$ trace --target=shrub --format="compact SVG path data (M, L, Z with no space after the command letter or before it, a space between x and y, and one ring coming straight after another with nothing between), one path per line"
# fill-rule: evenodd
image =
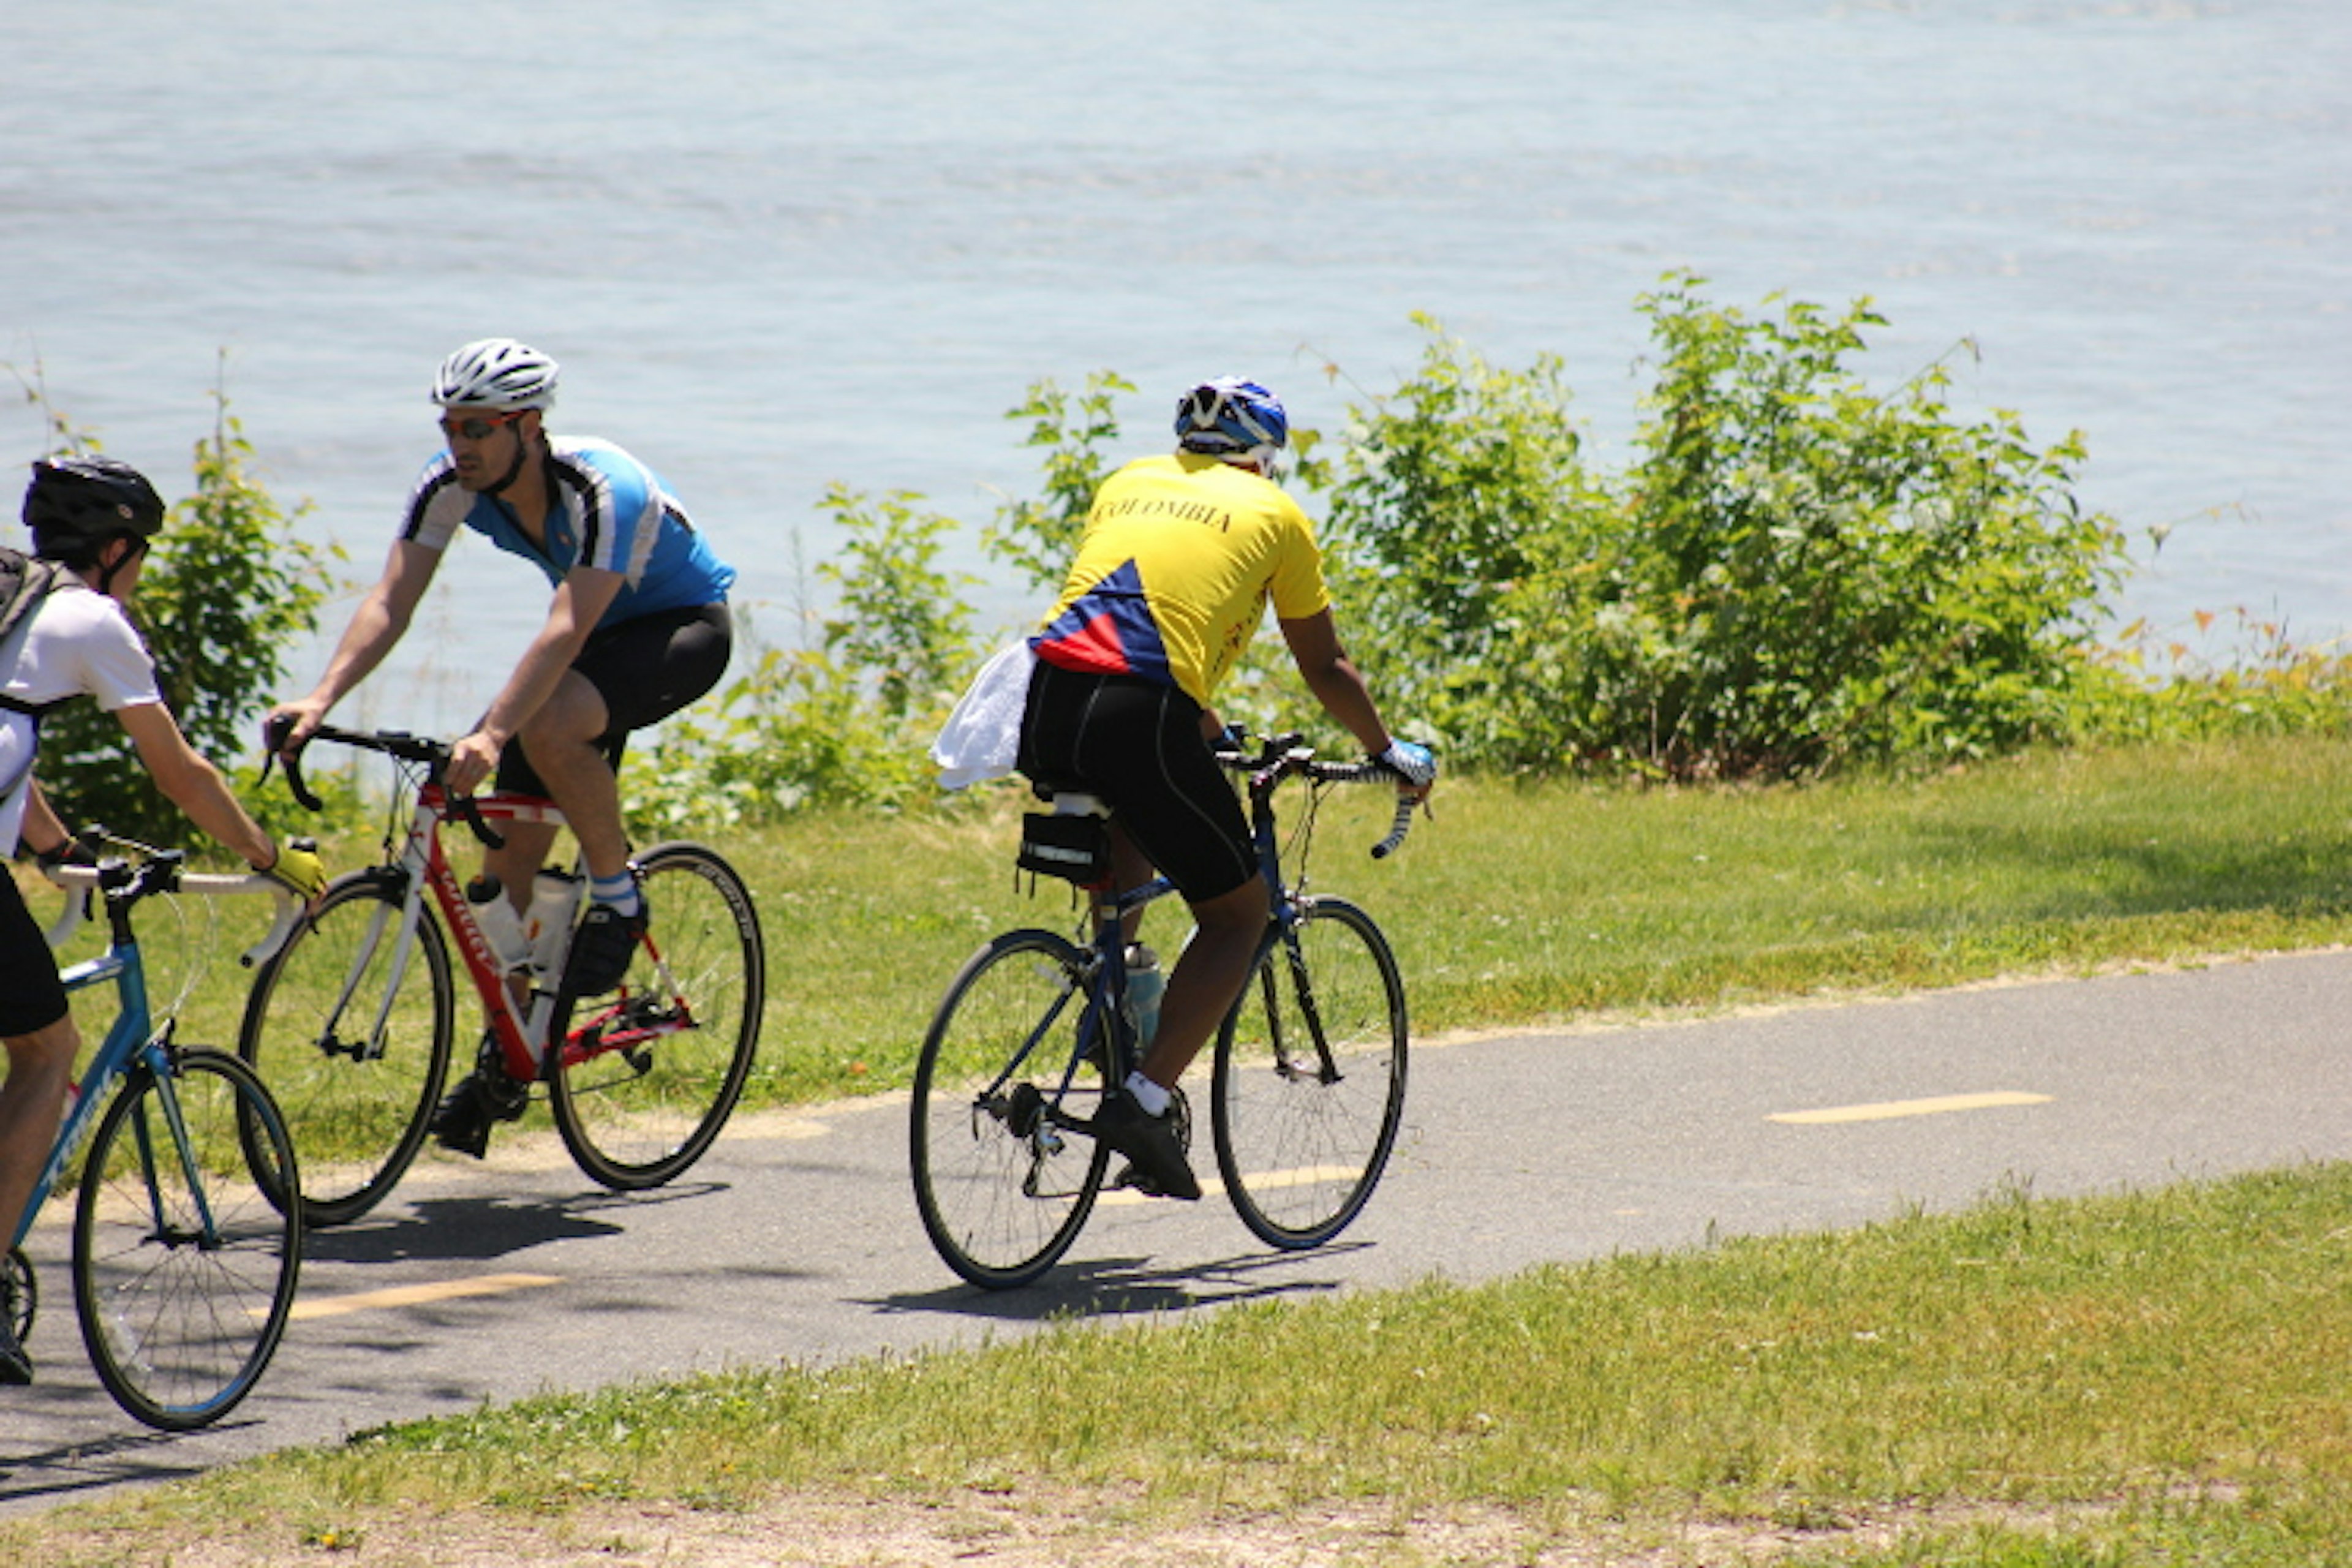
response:
M1452 761L1543 765L1558 754L1563 733L1584 728L1550 695L1569 683L1558 662L1579 659L1590 623L1600 611L1598 564L1607 557L1621 515L1603 484L1585 469L1559 361L1546 355L1526 373L1498 370L1424 316L1414 317L1429 337L1418 372L1389 397L1352 408L1344 448L1328 471L1329 515L1322 532L1339 624L1395 723L1440 735Z
M746 618L740 641L751 665L724 688L715 709L698 704L666 722L650 746L631 753L622 793L633 823L649 831L709 831L714 826L768 821L808 803L903 804L932 794L928 746L974 664L974 643L961 591L972 579L939 567L942 537L955 526L950 519L916 510L921 497L899 490L873 500L835 484L823 501L847 538L841 560L818 564L814 575L837 589L837 606L829 617L803 616L820 628L816 645L786 651L761 647Z
M1553 360L1525 373L1499 372L1436 331L1417 378L1356 416L1332 501L1332 533L1347 549L1347 606L1371 632L1367 662L1417 700L1461 763L1538 771L1574 763L1624 764L1676 777L1801 773L1848 761L1975 756L2062 733L2092 667L2091 618L2121 574L2121 531L2073 499L2080 437L2038 450L2006 411L1967 423L1951 416L1940 363L1883 396L1849 368L1876 317L1864 300L1838 315L1799 302L1765 320L1706 303L1697 279L1679 274L1641 302L1659 347L1632 468L1611 479L1585 468Z
M1961 423L1947 408L1948 374L1939 363L1881 397L1847 367L1878 318L1863 300L1840 316L1792 302L1775 321L1706 305L1686 275L1643 302L1662 353L1629 488L1631 505L1617 613L1601 620L1590 686L1613 714L1644 721L1592 737L1601 750L1673 772L1787 773L1849 760L1977 755L2061 733L2067 700L2088 667L2096 606L2121 578L2122 534L2110 518L2081 510L2072 489L2084 450L2079 433L2038 450L2009 411Z
M990 556L1016 569L1024 586L1053 594L1063 585L1096 490L1115 465L1102 454L1118 437L1119 426L1112 406L1113 395L1136 393L1132 384L1108 371L1090 374L1084 391L1074 398L1049 378L1033 384L1024 401L1005 416L1032 421L1026 445L1045 447L1042 499L1013 499L1000 506L995 521L982 531L982 547Z
M328 588L327 562L331 555L295 537L292 526L305 508L284 510L248 468L253 450L217 389L215 430L194 448L194 492L173 505L142 574L131 611L154 658L163 695L194 749L229 773L260 749L255 722L282 684L288 645L313 631ZM43 786L68 824L101 822L118 831L166 843L184 842L189 831L175 807L155 788L116 718L89 702L74 702L44 721L39 772Z

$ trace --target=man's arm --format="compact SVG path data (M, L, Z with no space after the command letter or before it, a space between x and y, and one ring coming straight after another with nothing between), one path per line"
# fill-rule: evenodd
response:
M382 575L365 596L348 625L321 679L304 699L274 709L271 718L291 714L296 721L281 749L292 752L317 729L333 705L379 666L407 631L415 607L431 582L444 552L404 539L394 542Z
M455 745L446 779L453 793L466 794L493 771L506 744L547 702L625 581L622 574L575 565L558 585L546 621L478 728Z
M1328 608L1310 616L1278 621L1304 681L1324 708L1350 731L1370 756L1395 763L1390 753L1393 741L1358 669L1339 642L1332 615ZM1401 770L1400 791L1416 797L1428 794L1428 783L1406 784L1413 775L1408 767Z
M1331 612L1328 608L1308 617L1279 620L1280 628L1304 681L1321 705L1356 738L1369 755L1377 756L1388 748L1391 738L1361 677L1340 643Z
M70 841L70 833L47 801L37 780L28 781L26 811L19 836L22 845L45 859L63 850Z
M135 744L142 762L162 791L209 836L257 869L267 869L277 861L278 848L273 839L241 807L213 764L189 746L168 707L157 702L119 709L116 716Z

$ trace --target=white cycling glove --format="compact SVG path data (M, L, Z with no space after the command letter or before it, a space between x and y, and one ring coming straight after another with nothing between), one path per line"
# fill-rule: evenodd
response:
M1394 739L1377 760L1415 788L1425 786L1433 782L1438 771L1437 760L1429 748L1414 742Z

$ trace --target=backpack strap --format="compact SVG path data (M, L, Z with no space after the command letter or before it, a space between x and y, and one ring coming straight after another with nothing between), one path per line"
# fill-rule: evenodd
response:
M53 588L64 572L57 563L26 556L12 548L0 547L0 641L4 641Z
M28 557L13 549L0 546L0 647L5 647L65 574L57 563ZM0 692L0 710L24 714L32 720L35 741L23 767L0 788L0 801L11 797L31 768L32 754L37 752L38 731L45 715L72 700L70 696L36 704Z

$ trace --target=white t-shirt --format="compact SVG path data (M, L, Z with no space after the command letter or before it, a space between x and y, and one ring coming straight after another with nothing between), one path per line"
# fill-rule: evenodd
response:
M163 701L152 658L119 604L74 578L61 581L0 646L0 694L35 705L88 694L109 712ZM0 707L0 853L13 852L19 837L37 739L33 717Z

